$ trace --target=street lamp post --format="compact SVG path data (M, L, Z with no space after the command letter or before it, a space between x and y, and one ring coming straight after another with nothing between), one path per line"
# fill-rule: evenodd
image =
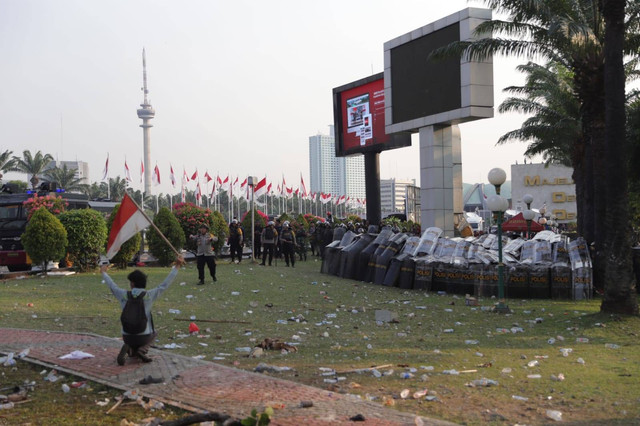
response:
M523 201L524 201L528 209L523 212L523 216L526 221L527 225L527 231L526 238L530 240L531 228L531 223L535 216L535 212L532 211L530 206L533 201L533 196L529 194L525 194L523 197Z
M251 188L251 221L252 231L251 236L252 234L251 253L251 262L256 264L255 255L255 201L254 197L255 193L255 186L257 185L258 181L257 177L253 176L248 176L248 184Z
M529 209L527 209L527 210L523 212L523 216L526 221L527 225L527 234L526 238L530 240L531 234L531 224L535 216L535 212Z
M511 311L505 302L504 289L504 271L502 243L502 226L503 216L508 207L508 200L500 195L500 187L506 180L506 172L499 168L495 168L489 171L488 178L489 182L496 188L496 195L490 196L487 200L487 204L491 211L497 214L498 254L499 254L498 271L498 302L494 308L494 312L501 313L510 313Z

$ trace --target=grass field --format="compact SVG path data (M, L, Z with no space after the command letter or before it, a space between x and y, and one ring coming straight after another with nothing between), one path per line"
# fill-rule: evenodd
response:
M481 424L491 421L508 424L539 424L549 421L547 410L561 411L563 421L598 424L626 424L640 421L640 352L639 348L640 318L599 314L600 301L508 300L513 315L494 314L482 309L492 306L495 300L480 300L480 306L465 306L464 297L385 287L319 274L320 261L297 262L295 268L257 266L244 261L241 265L218 263L218 282L198 287L195 266L189 263L179 274L175 282L154 306L154 321L159 333L158 347L173 343L184 347L168 350L251 371L259 363L293 368L290 372L276 373L279 377L341 392L353 393L407 412L468 424ZM119 307L98 272L64 277L37 277L5 281L0 284L1 326L91 333L119 337ZM285 354L268 350L262 358L249 358L237 348L253 347L266 338L277 338L295 345L299 351ZM168 268L146 268L151 288L160 283L169 272ZM376 323L376 310L387 310L396 314L397 322ZM128 271L110 271L115 281L124 287ZM468 386L472 381L484 378L498 382L497 386ZM201 328L199 338L188 333L189 318ZM358 373L349 371L383 365L375 372ZM414 400L413 393L427 390L427 394ZM565 358L561 348L573 349ZM216 323L203 320L248 322Z

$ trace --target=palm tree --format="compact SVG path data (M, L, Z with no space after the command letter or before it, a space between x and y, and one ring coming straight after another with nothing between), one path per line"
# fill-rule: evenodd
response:
M7 150L0 154L0 181L2 178L2 172L5 172L10 171L13 169L15 160L11 157L12 151Z
M604 74L605 96L605 124L606 169L609 174L606 187L607 214L605 218L607 230L604 243L604 250L606 254L605 275L608 281L615 284L605 286L605 291L600 311L630 314L638 314L638 305L630 249L630 236L626 229L629 222L628 187L625 154L625 73L623 45L625 41L625 0L602 0L602 10L606 26L604 47L605 65ZM636 4L636 12L640 9Z
M579 111L580 105L573 93L571 85L571 75L562 65L550 63L543 66L529 61L529 63L516 67L519 71L527 73L525 85L508 87L503 91L518 95L506 99L499 107L499 113L516 112L533 115L522 124L521 128L509 132L500 137L497 144L503 144L512 141L526 141L530 142L524 154L529 157L541 155L547 164L557 164L570 167L572 163L572 149L582 138L581 124L579 120Z
M49 162L53 161L53 157L49 153L43 155L39 150L34 157L29 150L23 151L23 158L13 156L14 164L13 170L22 172L32 176L30 180L33 189L36 189L40 179L38 177L49 163Z
M624 10L624 0L538 0L524 1L502 0L486 0L490 7L508 15L508 20L489 20L478 25L475 33L501 35L506 37L484 38L475 41L455 43L437 51L437 55L457 53L472 59L482 59L496 53L516 56L541 57L565 67L572 75L572 88L580 104L580 121L582 128L582 137L573 146L572 161L578 206L578 230L594 247L594 281L605 288L621 286L633 287L630 274L625 266L624 276L628 278L615 282L605 272L605 264L615 259L616 253L607 253L606 238L613 228L622 228L625 232L628 223L605 221L609 209L616 208L615 215L628 206L608 205L607 200L611 195L606 192L612 187L619 186L620 182L613 179L618 173L612 174L610 168L626 172L625 164L616 164L617 153L608 145L620 143L612 138L605 138L605 20L600 6L608 1L623 2L622 13L628 20L614 23L622 26L619 49L620 53L635 56L640 46L638 32L640 16L640 3L630 1L626 16ZM629 246L621 246L620 250L629 250ZM624 73L620 81L624 86ZM625 34L624 28L630 29Z
M123 197L127 189L127 180L124 178L120 178L120 176L116 176L116 178L109 178L108 184L109 188L110 200L120 201Z
M76 169L69 169L65 163L62 168L56 167L48 170L43 173L44 176L51 181L57 182L60 188L62 188L69 192L77 191L78 192L84 192L87 185L82 183L84 179L76 177Z
M107 185L104 181L100 183L94 182L92 184L85 187L83 191L91 200L103 199L107 197Z

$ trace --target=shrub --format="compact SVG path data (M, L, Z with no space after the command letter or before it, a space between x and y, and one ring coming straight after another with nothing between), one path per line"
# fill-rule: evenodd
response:
M351 222L354 224L359 223L363 222L362 221L361 217L355 214L349 214L346 219L346 223Z
M167 207L162 207L154 219L154 223L158 228L175 248L179 249L183 247L185 243L185 234L180 224L176 218ZM161 266L166 266L175 260L176 256L174 251L158 233L155 229L151 228L148 234L148 239L149 249L153 256L157 258Z
M111 259L111 262L120 268L125 269L134 256L140 249L142 238L141 233L137 233L124 243L117 254ZM110 231L114 221L121 204L117 204L112 211L107 221L108 229Z
M67 233L64 227L58 218L57 218L45 208L42 207L34 211L21 238L25 250L35 264L42 264L45 271L49 261L57 261L63 258L65 255L67 243Z
M325 222L325 219L319 216L318 216L308 213L304 215L305 220L310 224L312 222L318 223L319 222Z
M95 210L89 209L81 209L77 210L73 210L60 214L59 219L63 225L67 233L68 245L67 250L71 261L82 271L86 271L94 268L98 265L100 258L100 254L107 240L107 227L102 214Z
M227 238L229 233L228 226L224 217L221 213L217 211L212 211L212 219L213 225L210 229L212 233L218 237L218 241L214 243L214 248L219 254Z
M277 218L279 219L281 223L283 223L288 220L289 221L290 221L291 223L292 219L287 213L283 213Z
M58 196L52 195L39 196L35 193L32 198L27 199L23 204L27 211L27 218L30 219L33 214L41 207L45 207L48 211L54 215L57 215L65 211L65 210L68 205L67 201Z
M309 229L309 224L305 218L302 214L299 214L295 221L296 224L301 227L305 229L305 231L308 231Z
M196 235L201 224L207 224L212 231L214 229L213 225L212 212L208 209L196 206L192 203L178 203L173 206L173 213L181 227L186 238L186 249L194 253L196 252L196 244L194 240L187 238L191 235Z

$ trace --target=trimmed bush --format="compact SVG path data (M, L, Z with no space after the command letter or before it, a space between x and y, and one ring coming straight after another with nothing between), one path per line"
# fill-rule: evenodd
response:
M217 254L218 252L219 254L227 238L229 233L228 226L224 217L219 211L212 211L212 222L213 224L210 230L214 235L218 237L218 241L214 243L214 248Z
M309 224L305 217L301 214L299 214L296 219L295 222L297 225L305 229L305 231L308 231L309 229Z
M185 242L185 234L180 224L176 218L167 207L162 207L154 219L154 223L174 247L178 250L184 246ZM175 253L154 228L149 228L148 237L149 250L158 261L161 266L166 266L172 263L176 257Z
M60 220L51 213L45 207L41 207L33 213L21 238L25 250L35 264L41 264L46 273L46 268L49 261L57 261L65 257L67 242L67 233Z
M89 209L81 209L77 210L73 210L60 214L59 219L67 233L68 245L67 250L71 261L77 266L80 271L85 271L96 268L100 259L100 254L104 247L107 240L107 226L102 214L95 210Z
M23 204L27 211L27 218L31 219L32 214L40 208L44 207L54 215L58 215L63 212L64 212L69 203L61 197L54 195L39 196L35 193L32 198L27 199Z
M139 252L142 240L141 233L137 233L124 243L121 247L119 251L110 261L118 267L118 268L125 269L136 253ZM107 239L115 218L120 207L120 204L117 204L112 211L107 221L108 228Z
M212 233L218 237L218 241L214 245L215 250L219 253L226 240L228 233L227 223L221 213L212 211L195 205L192 203L179 203L174 205L173 209L173 213L182 227L185 237L197 234L199 226L204 223L208 225ZM196 253L196 244L194 240L187 238L186 245L186 249L192 253Z

